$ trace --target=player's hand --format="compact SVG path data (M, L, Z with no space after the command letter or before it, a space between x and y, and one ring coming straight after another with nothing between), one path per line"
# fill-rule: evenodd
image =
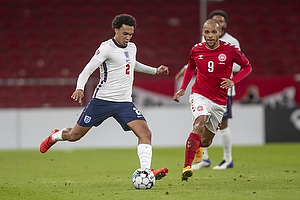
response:
M82 100L84 96L84 94L83 90L79 89L75 91L71 96L71 98L75 100L77 103L77 100L79 104L82 105Z
M156 74L167 74L168 76L169 72L168 67L167 66L161 65L161 66L157 68L157 70Z
M233 80L225 78L222 78L223 82L222 80L220 88L221 87L223 89L228 89L234 86L235 84Z
M180 89L179 91L174 94L173 99L174 101L179 103L179 97L183 96L185 94L185 90L184 89Z

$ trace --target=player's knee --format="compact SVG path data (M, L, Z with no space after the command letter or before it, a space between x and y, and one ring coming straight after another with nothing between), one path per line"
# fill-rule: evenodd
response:
M195 123L197 124L194 124L193 128L193 132L199 135L202 135L205 129L204 125L200 123Z

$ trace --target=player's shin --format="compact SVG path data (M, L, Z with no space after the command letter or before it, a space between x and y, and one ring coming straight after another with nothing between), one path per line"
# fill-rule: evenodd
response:
M141 168L145 168L149 169L151 168L152 152L152 146L148 144L139 144L137 148L137 152L139 157L140 162L140 166Z
M200 143L201 139L202 138L198 135L194 133L190 133L190 134L186 142L185 160L185 162L184 167L191 166L192 163L195 155Z
M232 146L231 133L229 127L228 127L224 129L222 129L220 130L221 134L222 141L223 145L223 159L227 161L227 162L231 162L232 160Z

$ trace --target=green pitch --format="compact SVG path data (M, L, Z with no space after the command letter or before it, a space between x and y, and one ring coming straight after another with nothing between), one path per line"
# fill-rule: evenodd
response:
M0 199L10 200L17 199L28 200L46 199L72 200L81 199L85 200L100 199L189 199L228 199L232 200L249 199L300 199L300 143L292 143L288 144L269 144L265 146L233 147L234 168L220 171L212 170L212 167L220 162L222 157L222 147L209 147L209 153L212 163L211 167L195 171L193 177L187 182L181 182L181 173L184 157L184 148L153 148L153 155L152 168L169 167L169 173L164 179L157 181L154 187L150 190L136 190L131 183L131 174L140 166L135 149L99 149L55 150L55 147L44 154L39 153L38 149L25 151L0 151Z

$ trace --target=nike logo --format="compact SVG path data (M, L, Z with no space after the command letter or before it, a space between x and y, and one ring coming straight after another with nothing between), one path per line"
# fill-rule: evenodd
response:
M199 55L198 59L203 59L203 55Z

